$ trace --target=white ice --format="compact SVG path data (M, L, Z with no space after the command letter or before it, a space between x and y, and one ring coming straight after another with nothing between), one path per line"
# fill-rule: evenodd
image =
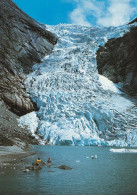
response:
M50 55L45 57L42 63L34 65L33 70L26 81L26 87L31 96L32 99L37 105L40 111L31 113L20 118L18 123L22 126L26 126L34 135L37 130L38 136L39 134L47 144L69 145L83 145L128 146L137 146L137 141L136 137L137 133L137 108L135 104L123 94L119 90L116 85L106 78L98 74L96 59L96 52L99 46L100 45L104 45L107 39L121 36L129 30L128 26L102 28L96 27L85 27L74 25L69 25L62 24L55 26L48 26L48 29L53 32L58 36L58 42Z
M109 90L114 92L115 93L121 94L123 93L119 90L117 85L115 84L110 80L104 76L103 75L99 75L99 81L101 84L103 89L105 90Z
M24 127L26 127L30 132L31 130L32 135L35 135L38 125L38 120L39 120L37 116L36 112L32 112L28 114L27 114L24 116L20 117L18 121L19 121L19 126Z
M118 149L110 149L110 152L119 153L137 153L137 149L129 149L125 148L122 148Z

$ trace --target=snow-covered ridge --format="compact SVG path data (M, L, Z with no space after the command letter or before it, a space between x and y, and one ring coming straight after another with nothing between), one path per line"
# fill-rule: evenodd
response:
M118 146L137 145L136 137L137 133L137 126L136 117L137 109L131 101L125 98L118 88L112 82L98 74L96 60L96 52L99 45L103 45L110 38L122 36L126 32L129 30L127 26L103 28L95 27L86 27L61 24L56 26L48 26L49 30L57 34L59 38L58 42L53 51L50 55L45 57L40 65L35 65L33 69L35 71L28 76L26 83L27 90L29 91L34 102L36 102L39 109L39 111L35 113L37 115L32 120L32 114L20 118L19 123L21 125L27 125L34 134L35 131L42 136L46 143L52 144L75 145L114 145ZM36 125L32 125L33 122Z

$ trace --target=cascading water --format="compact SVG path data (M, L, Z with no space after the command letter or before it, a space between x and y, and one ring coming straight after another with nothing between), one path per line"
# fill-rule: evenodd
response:
M59 37L58 42L52 53L44 58L42 63L34 66L33 68L34 72L28 76L26 83L26 87L32 98L37 104L39 111L28 114L19 119L19 124L22 126L27 126L33 133L37 132L37 134L45 140L45 143L63 145L100 145L133 146L137 145L137 126L136 117L137 109L135 105L122 94L115 84L114 84L106 78L98 74L96 62L96 52L99 46L104 44L109 38L121 36L130 29L126 25L118 28L114 27L105 28L93 27L85 27L73 25L65 25L61 24L56 26L48 26L48 29L53 32Z

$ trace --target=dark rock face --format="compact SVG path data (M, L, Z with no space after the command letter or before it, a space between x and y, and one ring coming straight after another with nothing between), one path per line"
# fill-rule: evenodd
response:
M129 24L133 24L133 23L137 22L137 18L136 18L130 22L129 23Z
M32 66L36 63L40 63L42 58L51 51L54 45L57 41L55 35L48 31L46 29L45 25L40 24L35 21L23 12L10 0L0 0L0 100L4 101L5 105L7 106L9 110L20 116L30 112L37 109L33 102L29 99L29 95L26 91L24 86L25 74L28 74L32 70Z
M15 144L19 146L20 146L20 142L35 144L39 144L38 143L35 139L27 129L24 129L18 126L18 121L17 123L18 116L7 109L4 103L5 102L0 101L0 145L11 146Z
M132 27L130 31L131 32L126 33L123 37L115 39L111 39L106 43L104 47L100 47L97 52L97 59L98 69L99 73L105 76L111 80L116 83L121 82L123 83L123 91L127 92L129 94L134 96L137 95L137 27Z
M61 169L66 170L71 170L72 168L68 166L64 165L62 165L57 168Z

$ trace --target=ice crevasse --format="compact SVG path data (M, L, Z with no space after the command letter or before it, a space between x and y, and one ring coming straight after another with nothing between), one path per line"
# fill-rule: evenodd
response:
M36 103L39 109L37 112L33 112L19 118L19 126L26 126L32 133L40 136L44 141L44 143L62 145L77 145L122 146L137 146L137 108L135 104L125 97L125 95L119 90L117 85L103 76L98 74L96 60L96 52L100 44L103 46L108 39L122 36L125 32L129 31L129 26L111 27L86 27L74 25L61 24L56 26L48 26L47 28L58 36L58 42L51 54L43 59L42 63L34 65L32 73L28 77L26 81L26 87L31 96L32 100Z

